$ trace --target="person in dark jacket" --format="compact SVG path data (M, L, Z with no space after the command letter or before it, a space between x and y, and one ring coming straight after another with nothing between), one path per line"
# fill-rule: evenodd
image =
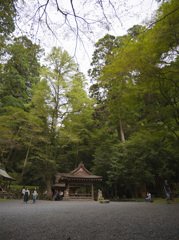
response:
M24 202L26 202L27 204L28 200L30 194L30 192L27 187L25 193L24 198Z
M59 201L60 199L59 191L57 189L57 192L55 198L56 201Z
M164 189L166 196L167 203L170 203L170 194L171 192L170 187L167 181L168 180L165 180L164 187Z

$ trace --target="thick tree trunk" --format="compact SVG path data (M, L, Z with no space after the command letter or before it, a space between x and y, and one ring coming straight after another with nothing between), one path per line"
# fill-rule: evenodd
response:
M24 163L24 169L26 167L27 163L30 150L31 143L32 141L32 137L31 137L29 145L27 150L26 157Z
M48 176L47 181L47 197L50 198L51 196L51 178L52 177Z
M122 125L122 121L120 120L119 122L120 128L121 140L124 144L125 140L125 137Z

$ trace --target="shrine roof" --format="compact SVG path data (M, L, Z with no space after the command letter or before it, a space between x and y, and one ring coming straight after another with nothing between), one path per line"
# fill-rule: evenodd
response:
M0 167L0 176L1 176L10 180L17 181L15 179L8 175L5 169Z
M59 180L60 179L64 180L65 179L78 180L76 179L81 180L102 180L102 178L103 177L99 176L93 174L85 168L83 163L80 163L78 167L71 172L69 173L58 173L56 176L56 182L55 180L56 184Z

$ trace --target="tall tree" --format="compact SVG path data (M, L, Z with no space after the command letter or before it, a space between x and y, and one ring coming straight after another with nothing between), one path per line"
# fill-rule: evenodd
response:
M51 101L51 90L46 80L47 79L41 79L38 83L33 85L32 92L32 98L28 106L29 110L29 115L33 118L38 119L38 132L35 132L35 125L29 133L30 137L26 143L27 149L25 160L26 164L23 170L22 180L29 182L32 184L36 181L40 182L44 187L48 189L48 195L50 196L51 192L52 176L54 175L56 167L56 157L54 149L56 148L55 142L53 141L51 132L49 119L51 115L52 110ZM29 171L33 171L33 178L31 179L28 178Z
M47 56L46 61L48 65L47 66L42 72L42 76L46 79L47 79L49 85L51 89L52 98L51 99L51 104L53 104L51 116L51 129L54 133L56 130L58 125L63 118L66 112L62 110L64 109L62 108L68 105L68 101L66 95L70 85L71 80L72 82L72 77L75 73L77 69L77 65L75 63L66 51L64 51L60 48L53 47L51 53Z
M46 145L48 159L55 160L55 162L60 164L61 160L59 159L62 154L60 151L63 145L67 145L66 139L67 140L70 134L70 129L66 131L67 135L63 135L64 123L64 119L70 119L73 114L79 114L85 107L86 102L83 100L86 98L84 90L81 89L83 85L84 76L77 71L77 66L68 53L60 48L53 47L51 52L46 59L46 66L42 70L42 79L48 84L49 88L49 93L51 97L47 103L49 107L48 120L50 130L48 136L48 142ZM48 190L50 189L50 185L52 177L51 171L48 171L49 175L48 181Z
M85 79L82 73L77 73L73 78L70 89L67 94L68 98L68 113L62 122L62 126L59 130L62 135L63 133L64 139L63 143L66 148L67 144L71 149L71 154L75 160L75 163L72 159L73 167L77 167L80 162L86 160L85 165L88 166L90 165L89 160L91 159L86 159L88 154L90 141L91 137L91 129L93 125L92 112L93 114L93 105L94 101L93 101L88 97L86 92L84 88L85 86Z
M122 118L122 110L121 112L122 107L120 108L117 107L116 103L121 97L121 93L119 97L118 93L122 87L124 91L124 88L125 80L122 81L120 86L118 86L119 84L119 80L118 83L114 88L114 84L115 84L113 79L109 77L106 80L102 81L100 79L105 79L105 75L104 78L103 77L103 69L104 67L109 65L110 64L110 60L122 48L125 42L126 36L120 37L115 37L107 34L104 38L99 40L95 45L96 49L93 55L93 60L91 64L93 67L93 69L89 71L89 73L92 79L96 81L90 88L91 95L95 97L96 97L98 105L98 109L101 103L103 109L105 105L108 114L110 115L110 109L108 103L108 99L112 99L116 108L115 115L113 111L113 113L110 119L110 116L107 118L114 122L112 123L117 125L116 126L117 130L118 130L121 141L125 142L124 128ZM120 100L120 104L124 102ZM118 96L118 100L116 101L117 96Z
M3 106L10 106L19 107L25 109L25 104L27 104L31 98L31 92L32 84L39 81L40 66L39 59L40 47L34 44L26 37L18 37L20 38L15 38L13 43L8 45L8 52L9 56L6 64L4 64L3 69L1 76L0 83L1 92L0 93Z

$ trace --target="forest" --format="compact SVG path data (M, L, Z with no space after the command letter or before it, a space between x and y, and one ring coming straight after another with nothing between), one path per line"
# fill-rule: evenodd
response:
M135 188L143 183L155 194L161 194L165 178L173 185L179 183L179 30L179 0L174 0L161 1L160 6L151 20L142 25L135 25L122 36L115 36L107 34L96 42L90 69L89 70L90 85L87 89L87 80L84 74L80 72L77 64L66 50L59 47L51 46L51 51L42 63L44 51L40 46L27 36L12 37L15 27L16 10L14 5L16 0L3 1L0 4L0 123L0 159L1 167L5 168L10 175L17 180L15 184L22 184L41 187L50 190L56 172L70 172L81 162L94 174L102 176L103 180L101 186L104 196L110 198L126 196L130 198L135 196Z

